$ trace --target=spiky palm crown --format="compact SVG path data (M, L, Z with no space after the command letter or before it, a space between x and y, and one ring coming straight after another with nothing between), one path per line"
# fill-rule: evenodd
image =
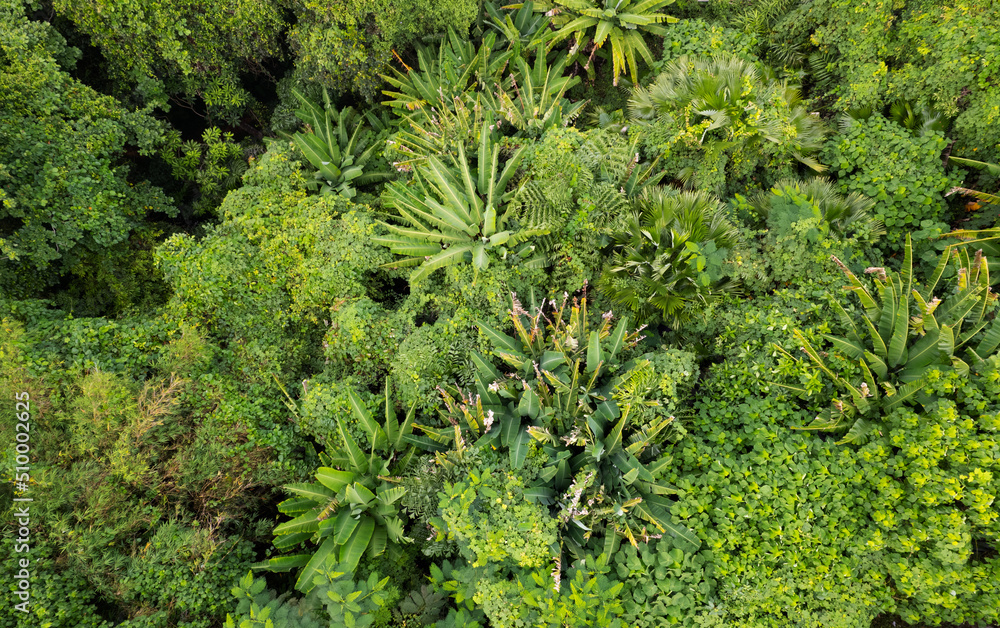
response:
M652 187L637 202L638 211L631 214L615 237L615 253L601 279L601 288L611 300L645 317L660 316L675 327L690 314L687 306L697 303L705 303L736 286L712 277L708 267L709 257L722 258L738 241L737 231L725 217L719 200L702 192L677 192Z
M858 193L846 195L840 193L835 185L825 178L817 178L804 181L789 179L781 179L768 191L759 193L751 199L751 203L759 215L765 219L777 219L772 214L773 205L779 197L801 197L806 199L818 209L820 217L828 225L831 232L842 238L857 234L872 235L877 236L885 233L884 224L873 216L874 201Z
M587 68L595 53L607 43L611 46L613 84L617 86L619 77L628 71L634 84L638 82L637 54L651 65L654 60L642 36L643 31L662 36L666 34L665 23L678 22L677 18L658 12L674 2L672 0L542 0L534 3L535 10L553 18L553 23L560 27L551 41L551 45L572 37L574 41L570 56L586 49L593 42L586 64Z

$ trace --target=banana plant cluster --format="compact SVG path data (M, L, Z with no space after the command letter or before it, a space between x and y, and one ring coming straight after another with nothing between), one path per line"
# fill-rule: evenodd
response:
M507 448L513 469L522 467L532 438L538 441L547 458L538 484L525 490L529 498L560 509L566 529L562 540L572 554L579 554L596 527L614 531L634 543L653 534L673 533L697 544L698 540L691 531L670 521L667 496L677 491L659 480L671 461L657 446L673 417L657 417L637 427L635 419L641 407L659 405L649 398L651 374L648 361L621 363L622 351L638 343L638 332L628 333L628 318L623 319L612 329L610 315L605 316L599 329L590 329L585 299L567 309L566 301L548 313L537 307L530 316L515 299L510 316L517 334L516 339L479 322L479 326L511 371L504 375L479 353L472 356L477 367L475 396L462 395L458 401L445 391L445 419L452 425L444 428L419 427L433 440L459 448L466 447L466 437L478 447L489 446Z
M643 38L643 32L663 36L668 32L662 24L677 22L677 18L658 12L661 8L673 4L673 0L546 0L533 3L536 11L553 16L553 23L559 27L549 46L571 37L575 38L571 56L593 44L585 67L589 69L594 54L610 41L613 72L613 84L617 87L620 76L629 71L633 85L638 84L637 52L649 65L653 63L652 55Z
M857 322L839 302L833 307L848 331L847 336L824 335L836 350L859 365L863 380L852 382L834 372L816 349L798 329L793 332L813 364L848 396L836 399L804 429L831 431L848 430L839 443L862 443L875 435L886 435L882 418L905 404L923 404L921 392L926 386L925 375L933 370L955 370L963 374L980 367L1000 346L1000 324L988 315L996 305L996 295L991 292L987 259L979 251L972 257L964 250L944 253L930 280L922 290L914 288L912 273L912 244L908 234L901 272L887 273L881 269L868 269L875 272L875 292L870 291L860 279L841 264L849 283L845 288L856 294L865 313ZM942 299L934 294L952 256L955 262L956 284L952 289L941 290ZM782 384L788 388L804 393L803 389Z
M471 167L461 144L458 156L445 158L431 157L415 168L413 180L406 183L395 181L386 186L385 203L397 210L400 224L383 223L390 234L373 240L388 247L392 252L406 257L387 265L391 267L419 266L409 278L417 283L439 268L470 261L477 271L488 267L490 251L499 250L503 254L526 239L544 233L539 230L516 230L508 227L507 202L513 193L507 186L519 166L524 149L518 149L500 166L500 145L492 141L489 133L485 129L481 136L476 170ZM517 256L530 253L531 247L526 245L517 250L510 250Z
M499 112L501 116L523 135L538 137L550 128L570 125L582 112L588 101L571 102L564 97L565 93L581 81L580 76L564 76L568 58L565 53L561 54L550 64L546 59L544 49L539 45L533 66L519 55L513 59L514 70L504 79L495 83L495 91L491 96L491 108Z
M319 187L321 194L336 194L349 199L356 195L356 187L384 181L391 177L391 173L364 171L376 154L378 145L367 141L370 130L365 123L366 117L359 114L352 108L348 107L338 112L331 104L328 93L324 90L324 106L319 106L296 90L292 90L294 95L303 106L294 113L307 127L307 132L297 132L292 137L293 141L316 171L310 184L313 189ZM368 115L367 120L379 126L379 121Z
M363 554L374 557L385 551L388 543L410 542L404 533L398 502L405 493L405 488L393 485L390 478L406 469L415 452L411 435L415 413L415 405L411 407L402 424L397 420L387 385L385 396L385 417L383 423L377 422L355 393L350 392L352 414L369 439L370 452L366 454L346 429L343 420L337 420L342 447L331 454L320 453L321 467L316 471L314 483L294 483L283 487L295 496L280 503L279 512L294 517L274 528L276 550L288 550L308 541L318 547L312 552L274 558L253 566L258 569L281 571L301 568L296 587L305 592L311 587L315 576L328 559L338 563L346 570L354 570Z
M530 62L530 54L523 55L520 44L503 49L496 42L496 33L487 33L478 49L452 32L438 47L436 57L428 48L420 49L420 70L395 71L395 76L384 76L392 88L382 93L391 98L382 103L398 111L408 123L392 139L394 149L405 157L396 167L408 169L430 156L454 155L459 144L469 149L478 144L486 126L492 135L500 134L501 128L511 128L516 136L537 136L553 126L568 126L583 110L587 101L571 102L564 94L580 82L580 77L564 75L569 58L564 53L549 62L542 40L533 41L534 61Z

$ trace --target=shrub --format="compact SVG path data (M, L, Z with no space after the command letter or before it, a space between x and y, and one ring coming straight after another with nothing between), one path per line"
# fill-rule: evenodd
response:
M842 193L860 194L877 201L874 214L887 228L886 244L894 250L901 250L906 230L936 228L946 216L946 205L942 193L961 182L945 172L940 156L947 143L940 133L932 132L915 137L877 112L866 119L857 120L846 118L839 134L831 138L824 149L823 158L836 172Z

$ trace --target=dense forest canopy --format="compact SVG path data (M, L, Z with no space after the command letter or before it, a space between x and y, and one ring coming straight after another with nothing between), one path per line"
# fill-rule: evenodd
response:
M1000 4L984 0L458 0L1 0L0 15L0 432L4 449L1 628L285 628L772 627L991 626L1000 623L1000 325L996 317L1000 227Z

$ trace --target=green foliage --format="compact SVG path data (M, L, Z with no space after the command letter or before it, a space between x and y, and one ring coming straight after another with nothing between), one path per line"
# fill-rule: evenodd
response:
M826 131L822 122L804 107L797 89L785 81L778 81L770 69L737 57L727 55L701 58L683 56L666 64L663 71L651 86L634 90L629 105L632 117L644 127L644 145L649 154L668 157L664 165L673 176L700 189L720 193L730 190L770 183L781 173L793 174L792 165L798 162L817 172L826 169L814 158L822 146ZM762 169L772 178L761 180L758 171Z
M211 530L185 527L167 523L158 528L145 547L133 557L122 580L124 599L139 608L156 609L150 614L137 616L119 625L134 628L184 622L187 626L207 628L215 623L229 604L229 589L253 556L252 546L249 542L235 539L220 543L213 536Z
M339 94L351 92L371 101L382 86L381 75L387 74L393 59L393 51L403 54L407 47L423 38L452 29L461 34L465 34L482 6L475 0L460 0L444 3L427 0L351 0L335 5L315 0L294 0L291 4L297 22L288 32L289 42L296 57L295 75L299 83L317 82Z
M513 247L537 232L506 229L509 212L503 211L511 195L506 189L520 162L522 150L515 151L500 170L501 145L491 142L486 129L481 134L476 171L471 166L460 143L458 158L450 157L446 162L432 156L416 168L413 180L407 184L393 182L387 186L385 201L398 212L400 221L410 226L385 224L391 235L374 238L374 242L388 246L393 253L409 256L388 265L392 267L420 265L410 276L410 281L416 283L441 267L471 261L477 271L485 269L493 252L498 251L506 258L508 246Z
M713 577L712 552L695 552L681 539L653 539L638 548L627 545L616 550L610 563L620 583L624 584L622 598L623 612L621 616L627 625L642 628L666 625L692 625L692 616L715 597L715 582Z
M545 52L540 44L535 53L535 62L533 67L519 55L513 58L514 69L504 81L497 85L496 101L491 102L492 108L514 127L520 136L537 137L550 128L570 125L580 114L587 102L571 102L564 97L565 92L581 82L579 76L564 76L568 58L561 53L551 65L547 62Z
M926 406L930 400L920 392L927 384L925 377L931 371L953 369L965 375L973 368L979 370L1000 345L1000 327L986 316L994 309L996 297L990 293L988 262L980 253L972 261L966 252L957 254L955 290L946 290L944 299L933 296L948 261L948 254L944 255L927 287L922 290L913 289L911 241L907 236L904 261L900 272L887 275L884 269L874 268L877 300L861 281L845 267L844 272L850 284L845 288L857 294L865 311L859 326L841 304L834 307L848 331L847 337L823 335L851 361L857 361L863 376L862 382L851 382L834 372L813 346L798 331L793 332L812 362L839 388L845 390L851 400L833 399L831 406L818 415L807 428L818 430L849 430L839 443L863 443L875 434L893 437L882 422L893 410L915 404ZM970 364L962 360L957 353L965 344ZM805 388L794 387L800 393L809 393Z
M48 356L32 337L11 326L5 328L3 356L23 368L3 372L3 389L30 390L32 411L30 480L31 512L31 547L33 583L28 626L105 625L89 606L95 603L126 626L165 626L185 622L188 626L207 628L221 620L221 595L252 555L251 539L262 530L250 522L235 534L229 521L252 518L262 495L256 487L274 479L259 469L268 456L249 448L236 460L225 455L222 448L245 436L240 432L219 433L199 424L201 417L189 402L205 393L189 380L155 378L140 386L127 378L92 369L85 374L75 368L68 372ZM3 456L14 462L14 420L5 421L8 443ZM10 517L12 490L0 491L0 505ZM44 377L30 376L31 370L41 367Z
M679 193L661 189L649 189L641 196L637 204L638 211L631 214L614 237L615 250L601 279L601 288L612 301L643 317L660 317L675 327L694 314L698 305L703 305L732 288L732 284L723 280L724 274L722 264L731 248L737 243L737 233L725 217L720 202L707 194L690 192Z
M292 160L290 144L276 143L244 176L244 187L229 194L220 209L224 221L208 230L201 240L184 234L171 238L157 251L158 262L175 294L169 307L181 317L205 325L217 337L225 339L236 355L246 357L246 377L271 385L274 372L284 379L320 352L318 321L338 299L365 296L370 273L389 257L369 240L377 226L367 214L337 196L306 196L304 179ZM306 321L312 325L292 324L292 321Z
M163 132L163 126L144 111L129 111L114 100L80 83L60 67L56 59L74 52L47 24L29 23L16 3L0 11L0 124L7 130L0 139L0 184L4 190L0 200L0 254L6 259L0 271L0 284L6 294L23 298L55 284L70 272L85 273L82 265L110 251L131 251L130 235L142 230L145 217L154 211L176 216L176 210L161 191L145 183L130 183L128 167L119 163L127 144L137 145L144 155L150 155ZM97 294L115 283L107 279L89 287Z
M439 506L440 518L430 520L439 530L439 541L445 533L448 539L456 541L462 555L475 567L498 565L534 568L546 565L552 558L552 548L558 541L557 522L542 505L528 501L524 480L509 469L495 469L488 466L465 469L465 479L454 484L444 483Z
M858 193L878 201L874 214L888 229L887 243L895 249L901 248L905 228L913 229L919 225L925 229L942 222L946 209L942 193L960 182L945 173L940 156L947 143L939 133L933 132L915 137L877 113L859 121L845 117L841 133L830 139L822 156L835 170L843 193Z
M190 193L193 197L191 201L193 215L199 215L210 212L216 208L227 193L239 185L241 175L247 168L245 148L236 142L232 133L222 133L218 127L210 127L204 131L201 142L190 140L182 143L180 133L175 131L167 133L160 155L172 169L173 177L185 183L179 197L184 201Z
M503 11L508 7L499 7L494 0L487 0L482 4L488 16L486 20L486 27L496 31L499 43L508 42L508 47L521 53L535 49L538 44L543 43L550 37L552 32L549 28L551 21L548 16L537 14L534 9L534 3L530 0L523 2L517 10Z
M873 217L874 201L859 194L842 195L832 183L823 179L812 179L807 181L781 180L770 191L758 193L748 200L738 194L731 204L732 211L753 227L761 229L759 238L746 238L731 256L729 270L750 292L766 292L776 283L783 286L810 283L826 286L840 285L841 271L832 258L843 259L847 265L864 264L877 256L871 246L885 233L884 225Z
M694 57L706 57L720 55L730 55L749 60L755 60L754 52L758 44L757 37L751 33L746 33L700 19L682 20L671 27L664 35L662 60L653 64L652 69L658 73L666 63L687 55Z
M419 50L420 66L384 79L397 91L383 91L393 99L386 102L403 118L402 128L388 144L402 159L393 164L404 172L430 155L455 155L460 144L468 150L479 145L488 125L492 141L498 140L501 128L506 124L513 128L515 137L537 137L549 129L567 126L580 116L586 101L572 102L564 97L567 91L580 83L580 77L565 75L569 58L564 54L548 59L541 44L536 45L534 63L519 55L517 49L502 51L498 49L494 33L488 33L478 48L449 31L449 35L435 51L425 47Z
M609 313L598 329L590 332L585 302L573 305L566 320L566 302L546 315L549 335L541 323L544 307L529 315L516 300L510 315L518 336L516 340L482 323L479 329L492 340L495 353L516 371L506 378L477 353L472 354L477 366L475 398L461 393L460 402L443 390L450 426L438 429L420 426L433 440L452 444L460 455L466 447L464 438L474 439L477 449L488 445L506 448L512 469L522 469L529 457L531 437L539 441L546 460L537 481L525 494L530 499L559 509L557 516L564 530L562 540L570 553L579 558L593 531L621 534L635 545L637 537L648 537L645 524L698 542L691 532L672 523L665 513L673 489L657 481L670 460L660 447L674 417L664 415L658 397L677 393L669 372L657 374L650 359L622 364L622 354L637 343L637 333L627 333L628 319L621 320L612 332Z
M542 0L534 4L534 11L554 15L553 23L558 29L551 42L549 47L572 36L575 40L570 55L575 56L578 51L585 52L590 45L587 69L595 53L607 43L611 45L613 84L617 86L620 75L629 72L633 86L638 84L638 66L636 58L637 53L649 64L653 64L653 57L643 38L644 32L663 36L669 31L659 24L677 22L675 18L659 12L665 6L672 4L673 0L621 0L614 3L610 0Z
M280 4L276 2L205 2L190 0L166 3L155 0L131 0L124 4L116 0L57 0L52 3L55 11L70 20L99 50L108 63L107 69L119 93L137 99L140 104L166 108L170 99L182 106L192 107L200 98L211 117L234 121L239 119L253 100L242 84L240 73L267 76L266 63L268 58L281 56L279 38L285 23Z
M898 613L909 622L997 622L1000 593L996 585L1000 564L994 552L999 539L996 495L997 459L1000 410L997 404L1000 379L997 357L992 357L973 374L935 370L927 376L926 394L936 400L919 413L908 408L886 416L890 431L891 456L887 462L888 478L876 484L879 501L900 501L895 511L877 519L880 529L874 541L886 544L888 573L900 599Z
M405 312L387 310L381 305L365 296L351 301L338 301L332 306L330 325L324 337L324 355L327 361L326 370L338 377L353 377L361 384L370 388L378 385L392 368L396 368L402 358L397 354L401 342L406 342L412 334L408 333L411 327ZM412 398L401 392L404 404Z
M5 589L5 594L11 595L11 603L0 616L0 625L4 628L35 628L39 626L93 628L110 628L112 623L102 618L97 609L98 598L95 590L79 572L65 569L57 563L60 553L57 541L38 534L37 528L31 539L31 601L26 614L13 610L13 605L21 602L14 592L15 583ZM0 547L3 551L2 568L15 575L21 568L17 561L25 555L15 552L15 535L13 529L8 528L0 539ZM4 515L12 518L10 498L4 500Z
M316 171L315 180L308 183L312 189L319 187L322 194L338 194L348 200L356 195L355 187L383 181L391 177L391 172L364 172L379 145L369 136L373 133L365 126L362 116L349 107L339 111L333 108L326 89L323 93L324 102L322 107L309 100L297 90L293 90L293 94L302 106L295 114L306 125L307 133L297 132L291 138ZM368 121L379 125L378 120L369 114Z
M396 503L405 493L405 488L391 485L385 477L405 471L414 452L413 448L404 448L412 430L415 406L411 407L402 424L397 419L387 384L384 399L384 421L378 423L357 393L347 390L351 412L364 432L370 448L367 458L344 424L344 416L335 417L341 442L331 455L320 453L321 467L315 472L317 483L285 485L285 489L297 496L282 502L278 507L281 512L294 518L275 527L275 547L281 550L295 547L308 539L319 546L314 553L280 557L254 566L279 572L302 567L295 586L306 593L311 588L313 577L329 557L348 571L353 571L365 552L373 558L385 551L388 542L397 543L413 540L403 536L403 526Z
M227 615L224 628L367 628L375 622L379 612L388 604L389 594L386 589L389 578L379 579L375 572L366 580L354 582L351 573L353 569L329 559L318 570L306 596L300 599L289 598L287 594L277 595L273 590L265 589L267 583L262 579L255 580L250 572L230 591L238 600L236 613Z

